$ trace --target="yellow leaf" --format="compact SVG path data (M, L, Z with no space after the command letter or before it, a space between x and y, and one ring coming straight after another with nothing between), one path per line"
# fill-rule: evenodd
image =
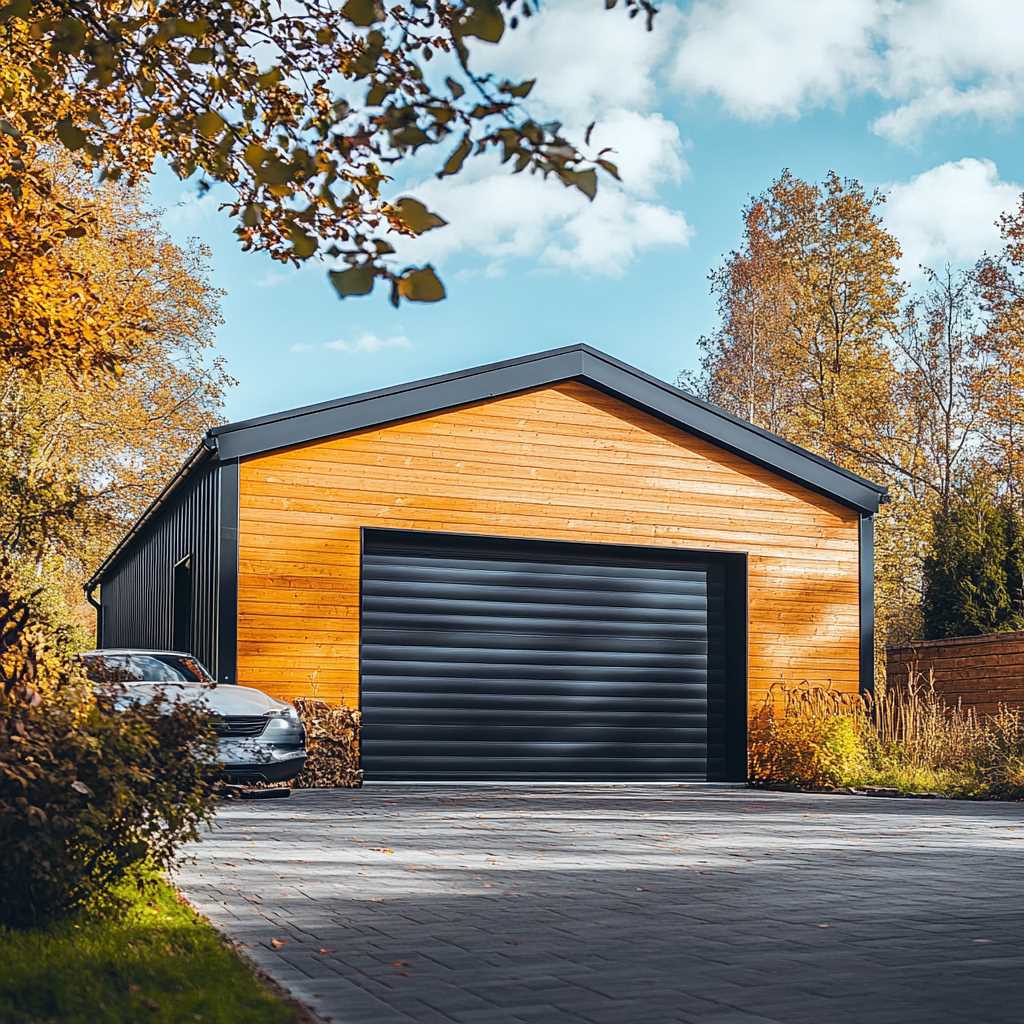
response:
M196 126L200 134L206 138L216 138L223 130L226 124L220 114L214 111L207 111L196 117Z
M446 296L444 286L436 274L432 266L428 264L424 267L407 272L398 282L398 290L400 295L410 301L417 302L435 302L443 300Z
M292 250L295 256L301 259L311 257L318 247L318 243L315 237L304 232L301 229L293 228L289 235L289 239L292 245Z
M448 158L442 169L438 174L439 179L440 178L457 174L461 169L464 162L471 150L471 142L467 134Z
M362 27L366 27L381 19L375 0L347 0L341 10L342 16L355 25Z
M375 275L374 269L367 265L361 265L342 271L330 271L328 276L340 298L356 295L365 295L372 291Z
M401 219L410 230L416 234L421 234L433 229L444 226L448 223L438 215L428 210L424 204L410 197L403 197L396 202L395 207Z
M260 167L267 159L271 155L271 151L256 143L248 143L243 150L243 160L255 169Z
M67 149L74 151L82 148L87 142L87 135L72 122L68 117L58 120L55 127L59 139Z
M471 8L458 25L459 35L479 38L490 43L498 43L503 36L505 24L503 16L495 0L481 0Z

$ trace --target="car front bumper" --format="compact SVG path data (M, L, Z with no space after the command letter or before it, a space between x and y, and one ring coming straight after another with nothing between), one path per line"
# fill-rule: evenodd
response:
M304 745L297 746L266 742L255 739L221 738L218 743L219 762L222 769L222 776L229 782L281 782L288 781L298 775L305 763L307 755Z

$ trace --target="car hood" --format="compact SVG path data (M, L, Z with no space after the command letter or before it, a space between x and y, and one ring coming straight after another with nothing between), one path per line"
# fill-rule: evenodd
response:
M217 715L226 716L263 715L271 711L284 710L291 705L271 697L258 689L232 684L221 685L217 684L177 684L140 683L127 686L127 700L141 702L156 698L172 703L202 703Z

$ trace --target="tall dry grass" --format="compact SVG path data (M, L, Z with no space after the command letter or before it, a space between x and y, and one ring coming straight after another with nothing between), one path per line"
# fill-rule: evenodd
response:
M1001 705L993 716L979 716L974 710L946 702L936 690L933 676L912 672L896 686L880 685L873 697L865 697L806 682L774 685L750 723L750 778L755 782L817 787L876 786L910 792L933 791L955 796L1024 798L1024 712Z

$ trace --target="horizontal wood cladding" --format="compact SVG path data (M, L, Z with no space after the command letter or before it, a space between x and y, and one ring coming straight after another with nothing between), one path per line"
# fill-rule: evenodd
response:
M753 704L776 679L812 680L855 691L858 684L858 513L584 385L570 382L244 460L240 471L238 635L239 677L286 699L312 694L354 705L358 700L360 528L379 527L554 540L745 552L749 555L749 685Z
M913 672L927 678L933 674L936 691L951 703L961 702L982 714L988 714L997 710L1000 704L1024 708L1024 631L931 641L923 641L910 645L890 648L887 653L887 680L892 685L905 685Z

